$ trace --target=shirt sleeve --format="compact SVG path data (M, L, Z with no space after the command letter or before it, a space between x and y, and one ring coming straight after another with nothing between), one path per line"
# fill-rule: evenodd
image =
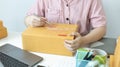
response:
M44 2L43 1L45 0L36 0L35 4L28 10L27 15L27 16L32 15L37 15L41 17L44 17L44 8L45 10L44 6Z
M106 19L102 5L101 0L92 0L90 11L89 16L90 22L93 28L102 26L106 26Z

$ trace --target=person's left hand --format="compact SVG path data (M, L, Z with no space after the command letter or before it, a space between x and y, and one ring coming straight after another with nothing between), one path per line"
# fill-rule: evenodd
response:
M76 33L71 34L74 35L76 38L73 40L65 40L64 45L67 49L74 52L75 51L79 48L83 46L83 41L84 43L83 38L83 37L79 35L81 34L79 34L75 32Z

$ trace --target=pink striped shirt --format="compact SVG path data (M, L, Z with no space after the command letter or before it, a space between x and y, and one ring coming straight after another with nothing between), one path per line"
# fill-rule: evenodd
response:
M96 27L104 26L106 25L106 21L105 16L102 5L100 0L37 0L35 4L28 12L27 15L31 15L35 14L41 17L43 17L47 18L48 22L66 23L67 24L74 24L78 23L79 25L79 32L83 35L84 35L90 32L90 30Z

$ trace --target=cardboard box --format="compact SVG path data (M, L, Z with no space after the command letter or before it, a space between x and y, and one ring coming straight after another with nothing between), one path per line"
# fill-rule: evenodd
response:
M73 38L73 36L68 36L68 34L70 34L76 30L76 25L72 25L71 23L71 25L67 24L54 24L54 26L52 27L47 27L49 26L45 27L38 27L34 28L32 27L28 27L22 34L23 49L30 51L40 52L44 53L53 54L61 55L72 56L73 54L73 53L64 47L64 40L68 39L72 40Z
M0 39L1 39L7 36L7 27L6 29L3 25L3 23L0 19Z
M0 28L3 27L2 21L0 19Z
M110 55L109 66L110 67L114 67L114 55Z
M120 35L117 40L117 43L114 54L114 63L113 61L114 65L113 63L114 67L120 67Z
M1 20L0 21L0 30L3 26L3 24Z
M117 42L116 45L115 52L114 50L114 55L110 55L109 67L120 67L120 36L119 36L116 42Z

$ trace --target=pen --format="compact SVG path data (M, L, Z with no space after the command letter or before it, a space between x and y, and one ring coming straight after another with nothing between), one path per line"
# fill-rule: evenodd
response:
M86 60L91 60L96 56L93 54L89 56Z
M95 57L96 53L95 51L85 60L91 60Z
M90 52L87 52L87 53L84 58L84 60L86 60Z
M38 65L36 66L39 67L44 67L46 66Z

